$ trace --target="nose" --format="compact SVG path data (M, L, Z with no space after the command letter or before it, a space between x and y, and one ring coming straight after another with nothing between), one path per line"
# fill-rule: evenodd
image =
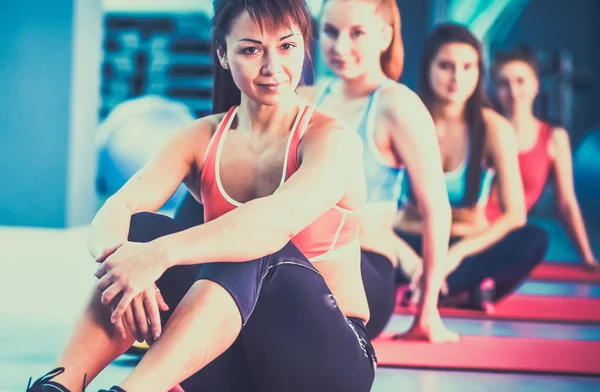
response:
M462 79L462 73L458 67L452 67L451 73L452 81L456 83L457 85Z
M278 54L271 51L265 51L263 58L264 61L261 72L266 76L271 76L276 74L280 72L281 68L281 62Z
M333 48L333 49L336 54L343 55L347 54L350 52L351 44L349 37L340 34L335 41Z
M509 97L514 98L515 95L517 91L517 86L513 83L507 83L506 86L507 92Z

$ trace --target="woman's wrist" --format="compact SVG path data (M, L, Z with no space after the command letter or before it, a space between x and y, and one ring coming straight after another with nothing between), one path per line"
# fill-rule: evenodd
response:
M177 246L174 246L169 235L164 237L160 237L153 241L152 242L155 248L155 251L157 255L157 258L165 270L180 264L179 255L180 252L177 252Z

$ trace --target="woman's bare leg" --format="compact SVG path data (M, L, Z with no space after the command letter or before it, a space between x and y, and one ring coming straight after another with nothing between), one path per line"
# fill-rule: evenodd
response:
M230 294L219 284L206 280L199 280L194 284L177 307L168 322L161 336L152 346L132 373L120 386L128 392L157 391L166 391L204 367L230 347L241 331L242 321L239 309Z
M115 359L126 351L133 343L135 339L130 332L124 340L110 321L110 308L100 302L101 293L94 287L90 301L82 317L76 325L73 333L58 359L56 365L65 368L65 372L53 378L53 381L58 382L73 392L82 390L84 375L88 384L105 368Z

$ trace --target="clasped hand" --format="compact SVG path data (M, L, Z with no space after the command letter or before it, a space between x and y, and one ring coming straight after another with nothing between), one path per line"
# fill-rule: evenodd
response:
M136 339L140 342L146 340L149 344L160 336L161 326L159 310L166 311L168 307L155 284L167 268L165 264L165 257L161 255L154 243L142 243L127 242L107 249L95 260L101 265L94 275L99 279L97 287L101 293L101 302L106 305L111 305L112 311L110 319L124 339L127 335L125 325L127 325Z

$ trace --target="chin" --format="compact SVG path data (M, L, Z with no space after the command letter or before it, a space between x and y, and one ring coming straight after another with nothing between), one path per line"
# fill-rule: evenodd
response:
M517 110L518 112L519 107L520 106L512 104L510 105L504 106L503 109L505 113L515 113Z
M534 102L527 99L522 99L524 100L519 100L514 102L511 106L515 109L522 110L527 110L527 109L532 107Z
M438 95L438 99L442 102L446 104L451 104L455 105L460 104L465 104L467 100L467 99L461 96L456 95L452 94L453 95L447 94L443 94L445 95Z
M341 79L348 80L354 79L361 75L361 73L359 70L351 69L337 69L333 67L330 66L330 68L336 76L337 77Z
M468 97L457 97L459 98L454 98L450 100L451 103L457 105L466 105L467 101L468 101Z

